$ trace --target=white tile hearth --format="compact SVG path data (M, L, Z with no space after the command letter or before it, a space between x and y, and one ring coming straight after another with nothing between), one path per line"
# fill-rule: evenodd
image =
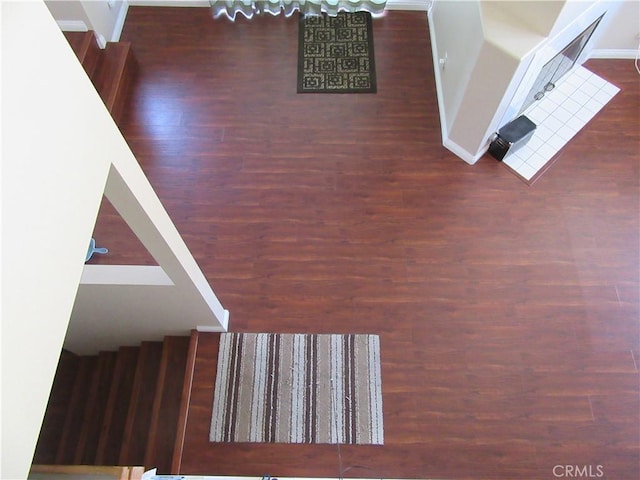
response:
M566 144L577 133L618 93L620 89L580 65L562 78L554 90L545 94L543 98L530 106L524 113L530 119L538 126L530 140L522 147L504 158L503 163L525 179L529 181L548 164L551 160Z

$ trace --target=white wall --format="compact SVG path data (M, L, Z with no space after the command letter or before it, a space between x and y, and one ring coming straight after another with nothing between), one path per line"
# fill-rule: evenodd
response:
M600 38L596 42L595 49L591 56L598 58L635 58L640 48L640 1L636 0L621 0L619 1L607 1L606 3L616 8L610 21L605 27Z
M118 281L116 267L106 268L107 274L101 283L98 271L94 271L92 282L83 281L79 287L64 347L77 354L90 354L124 345L135 345L144 340L159 340L166 335L188 335L190 330L196 327L210 331L226 331L228 324L228 313L221 305L135 159L122 139L126 151L115 157L105 189L105 195L138 237L163 270L156 276L159 282L136 282L135 277L140 278L153 267L127 267Z
M456 2L444 1L435 3L433 10L433 33L437 41L434 56L437 61L434 67L438 70L440 78L443 108L446 113L446 128L451 129L470 78L470 74L476 63L484 37L482 27L480 7L479 2L469 1ZM446 62L440 66L440 59Z
M492 125L501 118L500 109L504 109L504 99L518 73L523 57L545 39L532 26L508 14L520 2L483 2L471 0L467 1L436 1L429 13L429 22L443 139L443 145L470 164L475 163L484 152L483 148ZM446 58L445 65L439 62Z
M525 28L530 30L536 34L541 36L545 36L549 35L562 9L565 4L565 0L530 0L508 1L486 0L483 3L483 7L494 7L508 17L512 19L514 23L521 24Z
M83 31L89 30L91 23L81 3L76 0L46 0L45 2L52 15L56 19L63 30L68 29L70 30Z
M209 328L204 324L211 316L202 305L200 310L201 316L196 315L194 305L195 297L185 299L184 291L170 286L128 285L92 285L82 284L79 289L76 305L64 345L66 349L77 354L92 354L104 350L114 350L123 345L136 346L142 341L160 341L167 335L177 335L188 336L191 329L198 327L205 327L206 331L226 331L220 326L214 325ZM166 322L167 317L172 317L174 322Z
M454 143L456 147L467 153L463 159L473 164L477 159L478 153L482 153L485 142L505 94L521 62L510 56L506 55L493 44L484 42L480 54L469 76L470 80L470 86L464 90L461 104L454 121L448 133L449 141Z
M118 41L124 24L129 3L124 0L46 0L46 4L62 30L93 30L101 47L105 46L107 41ZM79 24L85 24L86 28L79 28Z
M485 153L491 135L518 112L541 67L567 45L599 16L614 5L610 2L568 0L543 2L497 1L461 1L441 0L435 2L429 13L429 22L443 139L443 145L468 163L473 164ZM585 61L614 12L609 12L593 36L593 42L589 44L578 60L578 64Z
M2 2L2 278L2 464L0 478L26 478L37 439L79 281L83 270L84 259L99 208L114 146L112 137L115 127L111 118L43 2Z
M99 38L102 38L107 41L118 41L125 21L128 4L122 0L115 0L111 2L100 0L86 0L80 2L82 5L91 23L91 30L95 31Z

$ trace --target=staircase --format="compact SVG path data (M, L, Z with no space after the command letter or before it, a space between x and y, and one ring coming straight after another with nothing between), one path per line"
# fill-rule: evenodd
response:
M105 49L100 50L93 31L86 32L63 32L76 55L117 124L120 124L125 105L137 70L137 66L130 42L108 42Z
M197 332L193 331L190 337L168 336L161 342L144 342L138 347L121 347L116 351L106 351L92 356L79 356L65 351L61 355L33 460L33 465L139 465L147 468L157 468L159 474L177 474L182 453L182 445L197 343Z
M163 341L142 342L139 346L124 346L115 351L103 351L96 355L81 356L65 351L61 354L33 459L33 465L90 465L107 466L124 465L157 468L159 474L178 474L197 343L197 332L193 331L191 336L166 336ZM137 69L137 65L129 42L109 42L104 50L99 48L93 32L63 32L69 43L116 123L120 124Z
M142 342L139 346L124 346L115 351L103 351L96 355L81 356L65 351L61 354L33 459L33 465L52 465L143 466L147 469L157 468L159 474L177 474L179 469L197 342L197 332L193 331L190 336L166 336L163 341ZM66 38L116 123L121 121L137 69L130 42L109 42L104 50L99 48L93 32L63 32Z

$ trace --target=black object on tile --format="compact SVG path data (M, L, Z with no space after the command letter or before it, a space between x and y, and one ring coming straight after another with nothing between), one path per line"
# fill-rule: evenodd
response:
M521 115L499 129L489 147L489 153L495 158L501 162L508 153L512 153L527 143L535 131L536 126L526 115Z

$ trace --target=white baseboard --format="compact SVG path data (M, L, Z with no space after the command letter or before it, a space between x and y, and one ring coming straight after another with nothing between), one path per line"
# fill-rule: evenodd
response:
M96 39L96 41L100 49L102 49L106 48L108 42L104 36L96 32L94 32L94 35Z
M488 150L488 146L475 154L470 153L470 152L460 146L449 138L448 137L443 139L443 146L468 164L471 165L475 164L486 152Z
M601 59L635 59L638 55L638 51L634 49L595 49L590 53L590 58Z
M89 30L87 26L83 21L77 20L57 20L57 24L62 31L77 32L85 32Z
M405 10L422 11L426 11L429 9L429 5L433 3L433 0L388 0L385 9L388 10Z
M219 327L206 326L198 325L197 327L196 325L196 330L201 333L223 333L227 331L223 328L218 326Z

